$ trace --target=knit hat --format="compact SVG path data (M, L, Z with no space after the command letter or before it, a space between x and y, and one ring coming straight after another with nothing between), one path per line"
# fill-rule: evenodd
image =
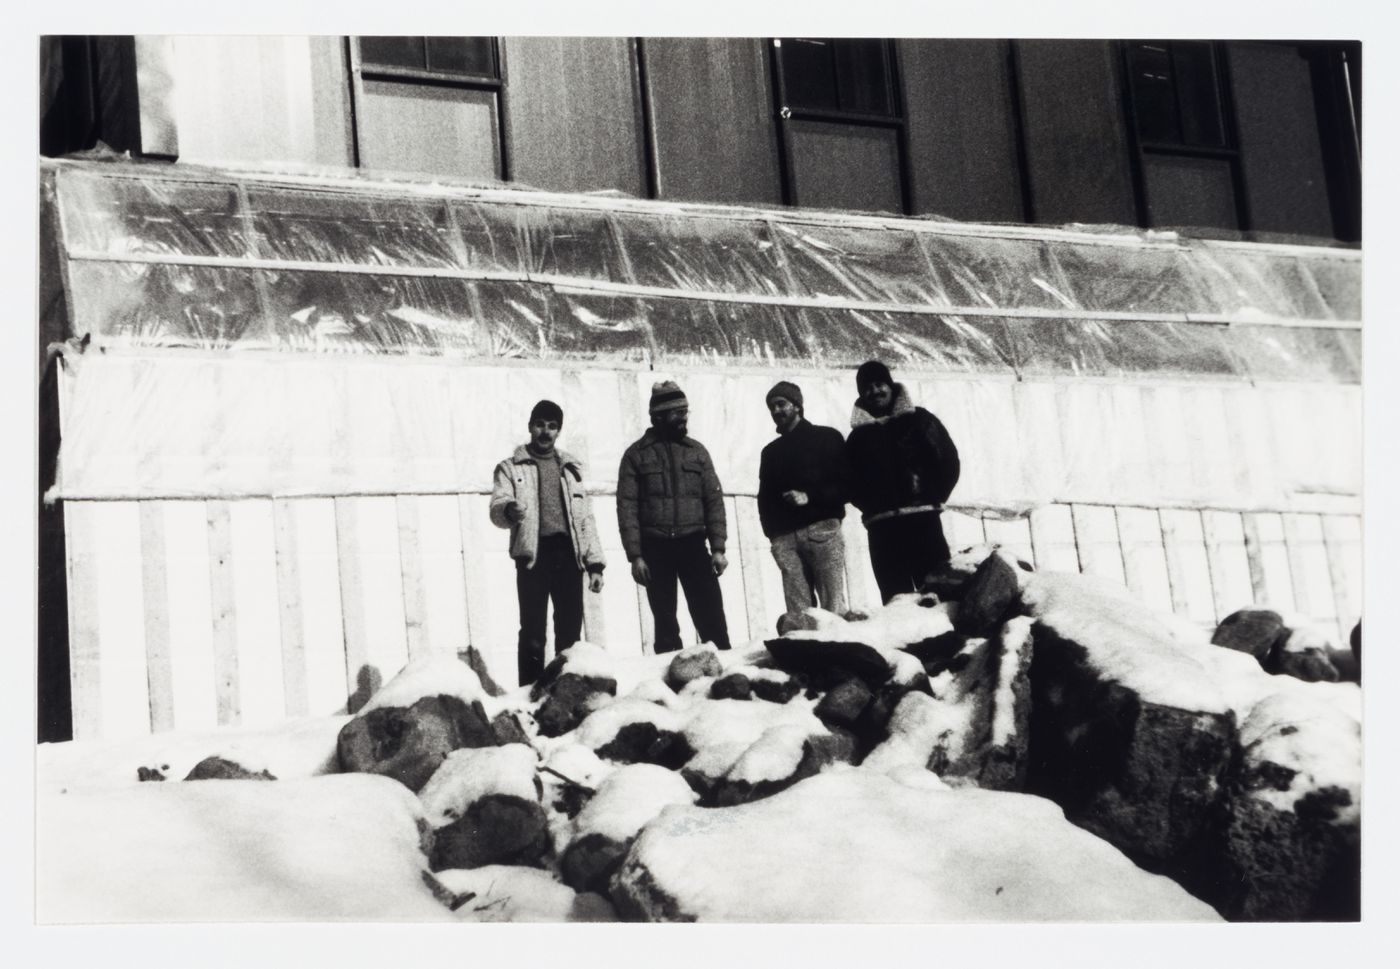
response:
M547 399L538 401L530 413L529 422L533 423L538 420L543 421L556 421L562 429L563 418L563 410L557 403Z
M653 384L649 405L649 414L654 415L665 411L689 406L685 395L676 382L669 380L664 380Z
M803 396L800 388L794 383L787 381L780 381L768 391L764 401L770 403L775 398L782 398L789 401L801 412L803 408Z
M894 382L888 367L879 361L871 360L861 365L856 372L856 382L858 390L871 383L879 382L893 386Z

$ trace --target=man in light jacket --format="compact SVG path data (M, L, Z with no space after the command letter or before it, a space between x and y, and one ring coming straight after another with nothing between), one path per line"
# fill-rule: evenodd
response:
M518 668L520 685L533 684L544 670L547 603L553 600L555 653L562 652L580 639L583 617L583 576L593 594L601 591L605 562L597 535L590 500L583 487L584 469L580 461L555 446L563 421L563 410L553 401L540 400L531 411L528 424L530 440L495 467L490 512L491 521L499 527L511 529L510 554L515 563L519 609Z
M653 386L649 406L652 427L623 453L618 473L617 504L620 535L635 581L646 588L655 624L655 652L662 653L682 648L677 620L677 581L684 590L692 619L700 639L727 650L730 646L718 577L727 567L725 552L727 529L722 490L707 448L687 435L688 399L673 381L662 381Z

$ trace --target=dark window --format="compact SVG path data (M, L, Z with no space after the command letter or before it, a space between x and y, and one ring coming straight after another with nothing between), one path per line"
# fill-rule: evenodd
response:
M805 110L897 118L893 86L892 58L888 41L875 39L827 39L793 38L774 42L780 53L779 60L784 92L784 106L794 111Z
M1128 102L1134 146L1134 164L1139 222L1146 226L1201 226L1230 229L1248 229L1222 50L1212 41L1128 41L1123 46Z
M795 205L881 211L906 212L910 211L904 123L900 104L894 46L890 40L790 38L773 40L773 60L784 202Z
M397 74L406 71L453 75L469 78L495 79L499 77L495 42L493 38L477 37L388 37L359 37L360 58L365 72Z
M1217 60L1212 44L1204 41L1131 42L1128 48L1129 78L1138 135L1140 141L1190 147L1228 148Z

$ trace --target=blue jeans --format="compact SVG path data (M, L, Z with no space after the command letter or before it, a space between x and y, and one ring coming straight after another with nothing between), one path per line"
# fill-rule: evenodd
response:
M826 519L771 538L771 551L781 573L786 612L797 613L814 605L840 616L847 611L844 542L840 519Z

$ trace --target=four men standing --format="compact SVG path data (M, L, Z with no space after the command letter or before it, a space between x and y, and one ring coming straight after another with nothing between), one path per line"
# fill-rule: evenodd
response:
M850 435L806 421L801 388L782 380L765 397L778 437L761 450L757 512L782 576L786 612L794 614L815 605L839 615L847 611L844 544L841 529L847 500L860 509L868 533L872 566L882 599L917 590L950 560L939 516L961 472L956 447L939 419L912 401L884 364L872 360L859 367ZM731 648L718 578L726 569L727 526L721 486L707 448L687 435L689 402L677 383L664 381L654 384L648 406L652 426L623 453L616 482L619 533L635 582L645 587L655 623L655 652L682 648L676 614L679 581L700 640ZM496 467L490 514L494 524L512 529L510 551L516 562L520 611L519 658L520 683L533 683L543 670L546 604L553 599L556 652L578 641L582 622L582 577L594 593L601 591L604 563L579 461L554 446L564 418L558 405L544 399L530 412L530 441Z

